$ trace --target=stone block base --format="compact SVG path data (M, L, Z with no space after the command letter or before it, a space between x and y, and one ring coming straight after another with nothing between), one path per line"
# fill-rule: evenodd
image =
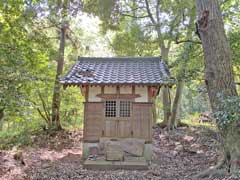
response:
M89 154L89 148L92 147L99 147L99 143L90 143L84 142L83 145L83 152L82 157L84 160L88 158ZM146 144L144 144L144 150L143 155L146 161L151 161L152 159L152 144L148 143Z

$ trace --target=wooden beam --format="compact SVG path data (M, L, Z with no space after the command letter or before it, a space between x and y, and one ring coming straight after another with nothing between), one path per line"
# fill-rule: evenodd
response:
M101 94L104 94L104 90L105 86L101 86Z
M85 99L86 102L88 102L89 96L89 86L87 84L86 88Z
M97 95L96 96L103 99L134 99L140 97L142 97L138 94L99 94Z
M148 86L147 90L148 96L148 102L152 102L151 90L151 86Z
M115 87L117 88L116 91L119 96L120 93L120 87L119 86Z
M134 96L135 92L135 85L133 85L132 88L132 93Z

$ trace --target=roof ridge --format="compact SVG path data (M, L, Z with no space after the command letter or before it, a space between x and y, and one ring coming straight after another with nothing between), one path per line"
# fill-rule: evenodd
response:
M120 60L118 59L125 60L132 60L130 59L135 60L157 60L162 61L162 60L161 56L137 56L139 57L134 56L118 57L92 57L82 56L78 56L78 61L85 60L90 60L88 61L95 60Z

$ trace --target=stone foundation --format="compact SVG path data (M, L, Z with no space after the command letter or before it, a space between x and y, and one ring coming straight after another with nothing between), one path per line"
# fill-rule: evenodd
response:
M82 157L85 161L88 157L89 149L91 147L98 147L99 145L99 143L90 143L84 142L83 145L83 150ZM144 150L143 155L145 159L145 160L150 161L152 160L152 144L148 143L146 144L144 144Z

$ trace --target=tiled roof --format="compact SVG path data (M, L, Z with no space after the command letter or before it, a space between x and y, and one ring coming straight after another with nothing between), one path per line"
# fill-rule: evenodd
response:
M170 73L166 65L163 60L159 57L127 57L115 58L109 57L105 58L87 57L79 57L78 61L69 71L66 76L63 77L60 82L65 85L96 84L94 85L101 84L173 84L174 80L171 78Z

